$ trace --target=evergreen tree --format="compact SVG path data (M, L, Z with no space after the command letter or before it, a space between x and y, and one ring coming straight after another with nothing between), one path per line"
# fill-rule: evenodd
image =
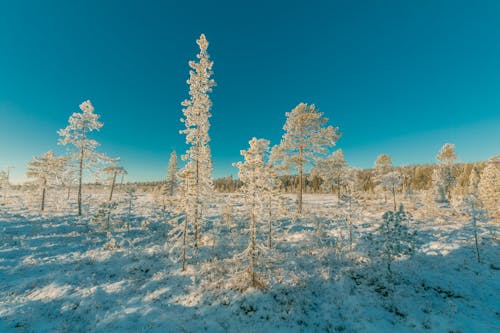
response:
M304 103L300 103L290 112L286 112L287 119L283 128L285 132L282 137L281 142L275 152L276 160L282 161L284 165L291 166L297 169L298 173L297 206L298 213L302 214L302 197L304 189L304 168L309 163L314 163L318 157L323 156L328 153L328 147L333 147L340 136L338 132L338 128L331 126L326 126L328 119L320 112L316 108L314 104L308 105Z
M58 131L60 137L59 144L64 145L72 145L75 149L71 157L78 162L78 215L82 215L82 192L83 172L86 169L96 173L103 163L108 163L112 161L109 157L95 150L99 145L98 141L88 138L90 132L100 129L103 125L99 120L99 115L94 113L94 108L89 99L80 105L81 113L74 112L70 117L68 126Z
M185 129L179 132L186 135L186 143L190 146L182 158L187 162L184 168L183 174L190 179L183 179L192 185L186 187L186 192L184 198L184 207L186 211L187 217L191 216L194 227L194 243L197 248L200 235L203 212L205 207L211 200L213 188L211 177L212 167L211 154L209 144L210 138L208 133L210 126L209 118L211 117L210 111L212 104L208 94L212 91L212 87L215 86L215 81L211 79L213 62L210 60L207 51L208 43L203 33L197 41L200 51L197 57L199 61L190 61L189 65L192 69L190 72L190 77L187 81L190 87L189 92L190 98L182 102L184 116L181 120L185 125Z
M483 170L481 174L481 178L478 184L478 190L479 198L488 213L488 215L492 221L496 221L496 226L500 225L500 170L499 168L500 162L494 159L491 159Z
M476 167L474 166L471 171L469 176L468 189L467 193L474 195L477 199L478 195L478 190L480 179L479 173Z
M436 185L442 187L437 191L440 193L445 192L447 200L449 203L451 200L451 193L453 188L455 184L455 178L453 175L452 170L454 161L458 159L458 158L455 152L455 144L445 143L442 147L440 151L437 156L437 158L440 164L437 174L435 174L435 180Z
M176 188L177 182L177 180L176 175L178 171L178 160L177 155L175 151L173 151L170 155L167 171L166 186L166 191L169 196L175 195L174 194Z
M114 193L114 188L116 183L116 179L118 175L122 175L122 176L127 174L127 171L123 168L124 167L112 165L114 166L109 166L104 168L103 171L110 176L111 185L110 186L110 193L108 201L112 202L113 191Z
M328 187L337 187L337 191L338 199L340 200L342 186L344 186L346 182L345 178L348 166L343 153L342 149L338 149L329 156L323 159L318 160L314 169L313 167L312 173L318 175L323 180L323 184Z
M375 176L375 180L378 186L378 188L382 189L384 193L384 202L387 202L387 195L386 188L383 186L382 179L385 175L393 169L392 163L392 159L389 155L385 154L380 154L375 161L374 166Z
M37 182L41 190L41 211L44 211L45 206L46 192L47 188L52 185L58 180L61 180L64 168L69 159L66 157L56 157L52 151L49 151L40 157L34 157L33 161L29 162L26 174L28 178L34 178Z
M396 193L400 188L403 182L401 175L402 174L398 171L394 170L387 173L382 176L380 180L382 188L386 191L390 191L392 195L393 199L393 209L395 212L397 207L396 202Z
M369 237L373 242L374 246L370 254L376 260L382 260L386 265L388 274L391 275L392 271L391 266L393 261L400 256L412 254L414 250L415 236L415 232L410 230L409 224L411 220L411 215L405 211L402 204L401 204L398 211L388 211L382 215L383 220L376 233Z
M266 161L266 156L269 151L269 141L264 139L259 139L253 138L249 143L249 150L241 150L241 155L244 156L244 162L239 162L234 165L239 169L239 177L243 184L240 190L244 195L247 210L250 216L250 234L249 245L243 254L248 255L249 264L248 269L250 278L250 282L253 287L257 286L256 271L256 264L258 251L257 238L257 223L263 223L265 216L266 203L270 199L269 194L275 187L275 182L276 176L271 167ZM271 241L269 237L269 246L271 246Z

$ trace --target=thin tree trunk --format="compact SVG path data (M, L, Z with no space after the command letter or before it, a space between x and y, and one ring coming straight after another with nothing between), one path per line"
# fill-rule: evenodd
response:
M113 177L110 191L109 200L107 200L111 202L113 194L115 184L116 180L117 173L115 170Z
M199 193L200 189L199 182L199 163L200 145L201 144L197 143L197 157L195 167L195 207L194 240L195 241L194 245L196 249L198 246L198 240L199 234L198 236L199 212ZM199 128L198 131L199 133Z
M185 271L186 261L186 246L187 228L187 213L184 221L183 240L183 248L182 263L183 261L182 267L182 271Z
M396 195L395 188L393 185L392 189L393 199L393 210L396 211Z
M303 195L303 159L302 161L303 155L303 149L302 145L299 149L299 186L297 194L298 196L298 213L302 215Z
M255 270L255 217L254 210L255 198L253 198L251 214L251 228L250 259L250 267L249 267L251 278L251 283L252 287L256 287Z
M337 179L338 193L338 201L340 202L341 191L340 182L340 177L339 175Z
M474 204L472 204L472 223L475 241L475 246L476 248L477 260L479 264L481 262L480 257L479 247L478 240L477 229L476 218L475 213L476 215Z
M273 196L269 195L269 235L268 246L271 250L272 246L272 197Z
M182 271L185 271L186 261L186 243L187 233L188 217L188 213L189 212L185 211L185 215L183 233L183 246L182 263L183 261L182 267ZM189 172L187 178L186 176L185 184L186 190L185 189L186 196L189 191L189 177L190 173Z
M83 166L84 148L82 147L80 152L79 171L79 177L78 196L78 215L81 216L82 214L82 184Z
M43 183L42 196L41 207L41 211L44 211L45 203L46 186L46 181L45 179Z

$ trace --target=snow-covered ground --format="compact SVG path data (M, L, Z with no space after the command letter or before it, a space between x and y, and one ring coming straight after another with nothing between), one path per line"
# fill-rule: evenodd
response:
M417 249L413 257L404 257L393 263L393 276L388 276L384 266L367 255L371 246L368 237L380 222L382 214L392 206L374 198L364 200L362 213L355 222L353 250L348 247L348 227L342 217L346 207L337 203L334 195L305 195L305 216L293 216L293 199L287 203L288 214L275 214L273 249L262 252L257 267L261 288L247 288L246 258L240 255L248 244L247 224L235 195L218 195L218 204L210 208L200 247L191 254L186 271L182 273L178 251L171 251L172 243L167 236L171 214L154 202L151 194L140 193L130 216L123 198L111 217L111 234L107 233L86 214L81 219L74 214L75 208L52 202L46 213L37 212L33 207L38 204L17 191L0 208L0 332L311 332L496 332L500 331L500 251L498 242L485 227L480 231L481 264L477 262L469 218L446 207L427 207L414 199L405 205L415 218L411 225L417 232ZM221 222L221 213L227 202L234 201L234 223ZM106 193L97 193L84 211L96 212L97 202L105 201ZM265 248L267 235L262 230L258 240ZM109 246L112 238L117 246Z

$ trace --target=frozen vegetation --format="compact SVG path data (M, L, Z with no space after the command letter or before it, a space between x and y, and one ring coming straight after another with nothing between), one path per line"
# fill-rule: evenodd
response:
M197 249L190 254L184 272L177 252L170 246L168 235L179 215L163 208L161 194L139 191L132 202L123 187L115 192L116 208L111 211L109 230L97 212L101 202L108 199L108 188L92 189L93 196L85 198L82 217L75 215L76 203L69 207L65 202L65 192L50 193L44 213L38 210L39 199L20 191L11 191L2 201L0 220L0 332L175 332L226 331L259 332L281 331L370 332L406 331L473 332L497 331L500 326L500 253L498 245L486 224L478 224L481 262L477 261L470 217L447 206L430 205L417 195L401 198L413 217L404 222L415 233L414 252L395 257L389 274L382 254L372 255L377 243L372 238L381 236L376 231L383 222L381 213L393 207L379 196L364 196L359 203L363 208L353 223L352 251L349 247L349 206L334 195L304 194L304 211L301 217L292 214L296 204L292 196L285 196L282 207L273 209L273 248L267 247L267 224L257 224L256 241L259 255L255 265L258 283L256 288L248 284L246 260L240 260L250 238L246 210L239 194L218 194L207 212L207 222L203 227Z
M182 130L188 147L180 164L176 152L171 153L165 180L152 185L123 183L127 171L118 161L98 151L99 144L91 135L103 127L90 100L84 101L59 132L59 144L69 147L68 156L55 156L51 150L27 163L30 182L14 187L10 184L8 170L0 173L0 332L389 332L393 331L478 332L500 331L500 255L498 237L500 214L500 156L481 162L458 165L454 144L445 144L437 156L438 165L395 167L387 154L379 155L372 170L350 168L341 149L331 151L342 135L313 104L300 103L287 114L280 143L273 146L265 138L251 138L247 150L241 150L242 160L233 164L239 169L238 179L213 180L209 130L212 104L209 95L215 85L206 36L197 39L199 50L196 61L189 61L189 98L182 102ZM99 182L90 185L91 176Z

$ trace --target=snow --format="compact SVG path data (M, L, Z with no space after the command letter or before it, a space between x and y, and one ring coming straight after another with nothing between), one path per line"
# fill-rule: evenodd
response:
M37 212L36 200L31 200L25 192L13 190L0 210L0 332L351 332L494 332L500 330L500 254L498 242L485 227L480 229L482 263L477 263L471 226L467 217L448 207L434 207L437 216L431 216L423 205L404 202L414 217L412 226L417 232L417 251L413 257L403 257L393 263L393 276L388 276L384 267L367 255L371 246L366 237L377 229L383 212L393 206L373 196L363 199L363 214L354 226L354 249L349 252L345 236L349 233L339 219L346 208L337 203L336 195L304 195L304 217L293 216L295 209L294 196L287 196L288 216L277 216L274 226L274 248L265 254L257 266L262 288L248 288L245 264L237 256L248 244L248 222L243 219L242 205L234 205L234 223L230 228L219 224L226 202L238 199L233 195L217 195L217 204L211 207L199 249L188 262L187 270L182 273L179 258L169 251L167 235L169 212L163 212L150 193L139 191L131 217L127 216L128 208L123 191L117 190L118 209L113 213L111 236L118 246L106 249L103 245L111 241L106 231L91 222L92 213L107 196L107 189L95 189L91 201L84 204L84 217L74 215L75 205L59 207L49 200L45 213ZM257 240L265 245L267 236L261 232ZM318 221L324 234L319 238L316 228ZM126 222L130 218L132 228L127 233ZM52 192L47 199L55 200L56 194Z

